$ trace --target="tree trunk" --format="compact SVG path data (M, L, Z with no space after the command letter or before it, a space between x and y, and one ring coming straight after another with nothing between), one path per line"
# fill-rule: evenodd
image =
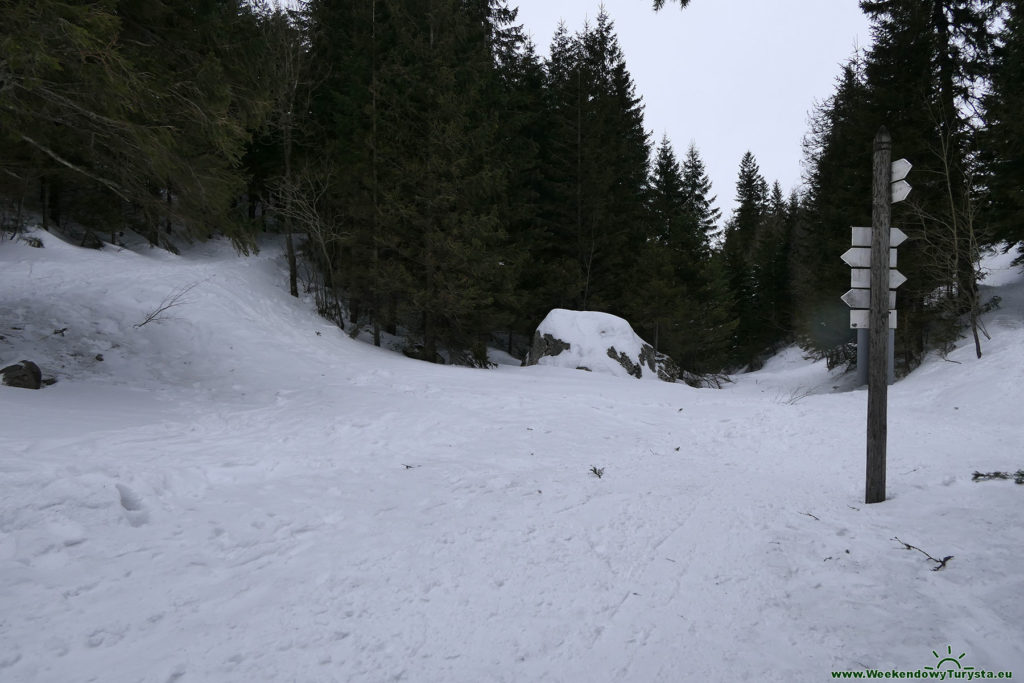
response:
M351 296L349 304L349 321L354 324L357 324L361 313L361 303L359 299Z
M397 335L397 296L393 294L389 295L388 308L388 312L384 329L386 333L393 335Z
M41 187L42 199L42 227L44 231L49 231L49 220L50 188L50 184L48 178L43 178Z
M977 306L972 306L971 315L971 327L975 344L976 355L979 360L982 356L982 353L978 328Z
M297 280L297 266L293 238L293 233L290 202L291 198L291 191L287 191L285 195L286 208L285 215L286 246L289 275L289 292L294 297L298 297ZM292 149L292 119L290 113L286 118L284 124L284 147L285 185L290 188L292 184L291 155ZM294 100L294 94L289 100Z
M297 265L292 232L290 228L291 219L287 218L285 223L289 226L286 230L286 236L285 238L287 259L289 271L289 288L290 294L294 297L298 297L297 280Z
M374 346L381 346L381 329L380 272L379 203L378 148L377 78L376 41L376 1L372 0L371 5L371 160L372 186L372 238L373 242L372 255L373 311L372 309L373 327L372 336Z
M422 315L423 333L423 340L422 358L432 363L436 362L437 352L437 342L433 322L433 316L428 312L424 311Z
M172 205L172 194L169 186L166 190L167 215L165 221L165 232L169 235L172 231L172 221L171 217Z

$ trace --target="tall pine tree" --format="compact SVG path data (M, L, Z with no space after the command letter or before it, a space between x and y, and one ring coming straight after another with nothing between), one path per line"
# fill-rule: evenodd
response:
M918 364L928 345L945 346L957 338L964 315L975 320L980 306L977 283L979 248L987 239L974 219L978 201L973 149L977 145L966 112L977 108L977 78L984 70L990 47L988 25L989 3L972 0L863 0L860 5L872 22L873 45L864 59L868 102L866 114L875 126L886 124L894 140L894 156L908 158L914 165L914 189L910 200L894 207L894 223L902 226L910 238L900 252L900 269L909 279L897 292L900 317L896 341L907 368Z
M986 216L991 222L993 240L1005 240L1008 247L1024 241L1024 119L1020 114L1024 109L1024 36L1024 1L1013 0L1007 3L1007 13L999 34L991 77L991 89L984 101L986 127L983 133L982 143L986 182L990 191L990 204ZM1024 254L1017 262L1024 262Z
M849 268L838 258L849 246L851 225L870 225L871 176L867 171L871 166L871 148L866 142L873 137L870 118L866 115L867 93L862 64L855 58L844 65L832 96L817 106L811 116L811 128L804 140L805 164L809 170L806 193L794 216L794 233L790 266L793 301L793 325L797 338L804 348L827 358L830 368L853 357L846 346L855 338L849 327L849 307L839 299L849 286Z
M708 195L711 186L696 148L691 144L684 165L680 166L666 136L658 148L652 170L649 194L650 229L641 266L641 285L634 293L637 297L631 308L633 315L630 319L634 326L660 350L672 356L684 370L695 373L717 372L725 365L733 329L731 322L731 301L717 261L712 259L710 234L714 232L717 209L712 208Z
M629 316L625 295L635 283L636 264L645 239L646 206L644 196L648 170L648 138L643 126L643 107L629 73L610 18L602 10L596 24L571 37L563 26L555 36L547 66L550 132L549 147L545 155L548 187L544 217L550 244L542 248L564 263L569 277L559 305L572 308L603 310Z
M756 239L768 209L768 186L752 153L747 151L741 159L736 187L736 207L725 228L725 238L722 251L730 289L734 302L734 316L737 322L732 360L738 364L743 364L755 358L765 349L768 332L762 328L762 295L758 279Z

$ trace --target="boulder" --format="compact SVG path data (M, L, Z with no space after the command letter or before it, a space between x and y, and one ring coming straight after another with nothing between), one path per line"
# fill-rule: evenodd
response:
M101 249L105 246L103 242L92 230L87 230L84 234L80 242L81 247L92 249Z
M539 327L534 336L530 349L526 358L523 364L525 366L538 364L539 360L544 357L552 357L557 356L561 353L570 349L570 344L554 337L550 334L541 332Z
M641 379L658 379L669 382L675 382L680 372L678 365L668 356L658 352L650 345L637 336L627 321L611 314L589 311L574 311L554 308L545 318L534 333L533 342L523 365L546 365L578 369Z
M35 389L40 389L42 385L42 379L41 372L38 366L31 361L23 360L18 363L0 369L0 381L3 385L20 388Z

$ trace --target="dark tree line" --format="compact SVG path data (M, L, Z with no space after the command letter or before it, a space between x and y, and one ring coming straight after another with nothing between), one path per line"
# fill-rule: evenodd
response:
M897 354L904 368L912 369L930 348L948 348L967 328L981 354L978 315L988 303L981 300L979 262L983 248L1014 248L1020 241L1021 133L1018 116L1009 114L1024 84L1019 59L1021 3L998 0L863 0L860 5L872 22L872 46L845 65L833 96L818 107L805 145L809 171L808 190L801 203L794 249L793 289L796 333L805 344L842 360L843 343L850 341L845 306L832 296L849 285L847 268L834 257L848 245L849 225L870 225L870 143L879 126L886 125L894 139L894 158L905 157L915 165L909 178L914 190L907 201L894 206L894 220L910 237L899 250L899 269L909 280L898 291Z
M499 343L518 353L539 321L552 308L603 310L622 315L663 351L685 360L687 369L710 372L736 360L732 302L721 260L712 244L719 216L699 152L692 146L681 168L666 140L652 166L651 141L643 123L643 109L609 16L604 12L576 33L559 26L544 60L514 21L516 12L501 2L473 0L330 2L311 0L294 20L306 50L308 118L295 133L295 178L289 185L271 176L281 163L261 163L267 177L257 182L269 211L302 221L308 255L317 263L324 311L343 325L368 329L378 345L388 333L405 338L406 352L424 359L486 364L486 345ZM261 154L271 160L282 151L280 133L264 136ZM284 208L285 198L303 211Z
M259 18L253 8L240 0L188 0L171 5L143 0L72 1L40 0L3 2L0 11L0 190L19 207L27 203L43 207L44 223L72 218L104 232L133 226L158 244L161 231L173 226L200 236L216 230L247 244L244 229L230 209L244 189L239 164L253 131L265 117L266 103L261 83L266 57L259 42Z
M324 314L352 331L367 330L377 345L392 336L417 358L484 365L487 345L501 344L518 353L541 318L554 307L608 311L626 318L640 334L693 373L756 366L768 353L793 340L839 363L852 341L843 294L850 282L839 256L848 246L849 226L870 224L870 142L879 124L889 126L899 155L914 162L912 200L897 208L896 220L912 238L900 249L900 268L910 279L898 293L900 357L911 368L928 348L947 346L966 325L977 333L981 249L1024 240L1024 171L1022 2L1005 0L866 0L860 4L873 22L873 46L844 65L833 95L816 108L805 144L807 188L791 195L763 177L752 152L740 159L732 215L721 216L699 152L692 143L681 158L666 137L655 146L643 124L643 104L607 13L574 33L562 24L543 59L503 0L308 0L296 10L241 0L187 0L175 3L128 0L17 0L0 4L0 194L14 215L34 210L49 225L75 224L104 235L132 227L158 245L172 246L171 235L187 239L226 233L244 251L267 229L285 234L293 295L302 281Z

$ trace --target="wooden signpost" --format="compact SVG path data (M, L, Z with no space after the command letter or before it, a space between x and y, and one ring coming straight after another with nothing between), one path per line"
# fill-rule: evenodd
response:
M862 386L868 383L870 311L870 290L872 227L851 227L851 247L840 258L851 267L850 289L841 298L850 308L850 327L858 330L857 339L857 385ZM894 382L894 330L897 325L897 315L895 309L896 289L906 281L906 277L896 269L897 261L897 247L907 239L907 234L898 228L889 228L888 299L890 338L888 344L888 381L890 385ZM892 185L892 202L903 201L912 187L903 179L912 166L907 160L901 159L891 163Z
M865 503L884 502L886 493L887 388L894 380L893 345L897 317L895 307L895 290L907 280L896 268L897 262L896 249L908 236L897 228L891 228L891 204L906 199L912 187L904 180L912 165L906 160L891 161L892 140L888 132L883 126L874 138L872 228L852 227L851 249L842 255L842 260L851 266L851 289L841 297L850 307L850 326L858 330L858 377L868 384L867 454Z

